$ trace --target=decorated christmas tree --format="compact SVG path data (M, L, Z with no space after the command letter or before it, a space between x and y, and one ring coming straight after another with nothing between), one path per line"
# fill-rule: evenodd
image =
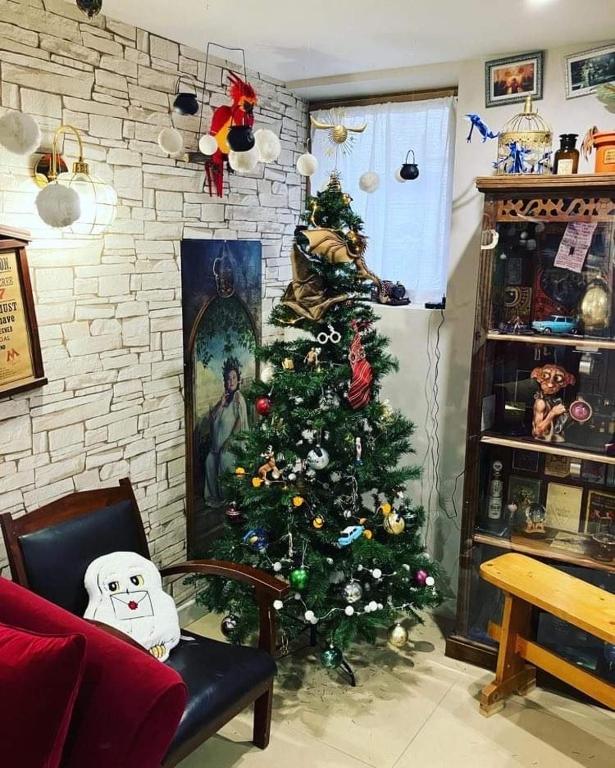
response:
M304 226L298 227L292 253L293 280L269 320L274 326L299 328L290 340L274 342L258 350L263 373L247 395L259 415L258 423L238 436L234 448L238 465L226 483L227 503L225 532L213 543L213 557L260 567L291 583L290 597L275 604L281 641L284 645L309 627L315 628L322 646L321 663L332 668L342 663L343 651L358 638L375 642L379 628L388 628L390 643L404 645L408 634L398 620L439 602L436 567L424 550L421 532L424 514L405 494L405 482L418 476L418 469L399 465L400 457L411 452L412 423L378 398L382 378L398 367L387 351L387 340L375 331L376 317L366 297L370 290L369 281L380 283L365 263L366 242L360 218L352 210L350 196L343 192L338 176L333 173L326 189L308 200ZM209 580L198 582L198 601L209 609L226 613L221 629L234 640L242 640L258 627L257 609L249 589L233 582Z

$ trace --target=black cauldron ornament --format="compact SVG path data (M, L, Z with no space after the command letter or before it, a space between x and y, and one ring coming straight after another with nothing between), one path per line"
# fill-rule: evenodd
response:
M176 87L176 96L173 105L174 111L181 115L195 115L199 110L199 104L195 93L187 92L182 92L179 90L180 86L180 80L178 79Z
M255 144L254 132L250 126L237 125L235 126L231 126L228 132L227 140L231 149L236 152L245 152L251 150Z
M91 18L101 12L103 0L76 0L76 4L79 9L85 13L86 13L89 18Z
M419 175L419 169L415 159L414 150L409 149L405 161L401 167L399 175L404 181L411 180L415 180ZM412 162L408 163L408 158L411 152L412 154Z

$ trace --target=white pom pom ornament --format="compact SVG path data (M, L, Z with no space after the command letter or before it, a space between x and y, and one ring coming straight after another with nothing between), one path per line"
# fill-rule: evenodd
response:
M298 159L296 165L298 173L304 176L312 176L318 171L318 160L312 153L303 153Z
M369 170L368 172L363 173L359 179L359 186L361 190L367 193L371 193L375 192L378 188L380 183L380 178L378 174Z
M214 136L208 134L201 137L199 141L199 149L201 153L207 156L211 156L217 151L218 147L217 142Z
M249 150L244 152L236 152L232 150L229 152L228 159L230 167L235 171L239 173L248 173L254 170L258 164L259 158L258 150L257 150L256 146Z
M36 199L36 205L40 218L49 226L56 228L63 228L72 225L81 216L81 203L78 193L72 188L56 183L50 183L39 192Z
M401 183L405 183L407 180L402 177L400 172L401 170L402 169L398 168L395 173L395 180Z
M158 138L158 143L161 149L167 154L172 155L180 153L183 149L184 144L182 135L176 128L163 128L160 132Z
M39 146L41 141L41 131L36 121L30 115L16 111L12 111L7 113L0 118L0 144L10 152L19 155L25 155L30 154L36 150Z
M276 161L280 155L281 151L281 144L277 135L268 129L259 129L254 133L255 142L255 146L257 150L260 162L268 163Z

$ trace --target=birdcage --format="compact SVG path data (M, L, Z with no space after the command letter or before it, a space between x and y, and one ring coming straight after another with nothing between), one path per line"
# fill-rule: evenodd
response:
M513 173L550 173L550 157L552 142L552 132L550 126L538 113L534 107L531 96L527 96L523 111L512 118L505 124L499 134L498 147L498 155L496 165L498 174Z

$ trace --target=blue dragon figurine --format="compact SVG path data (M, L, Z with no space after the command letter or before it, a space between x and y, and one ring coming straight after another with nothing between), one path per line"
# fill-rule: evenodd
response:
M499 132L495 132L491 131L478 114L474 113L465 114L465 118L469 120L471 124L469 133L467 137L467 142L470 143L474 129L476 128L481 135L483 144L488 139L493 139L499 137Z
M516 141L512 141L506 145L510 153L506 156L501 158L493 163L493 168L498 169L503 168L504 172L510 174L520 174L529 173L533 170L526 161L527 156L531 153L531 150L524 147Z

